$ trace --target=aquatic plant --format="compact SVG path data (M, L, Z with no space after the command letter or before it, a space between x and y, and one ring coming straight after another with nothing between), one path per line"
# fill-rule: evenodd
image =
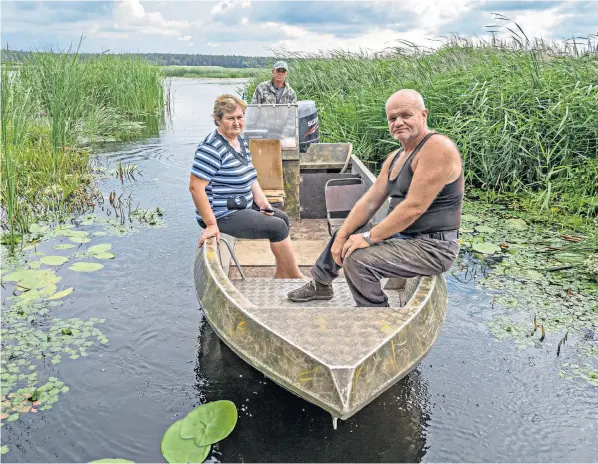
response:
M161 450L164 457L169 463L190 462L203 462L209 454L211 445L227 437L235 427L237 420L237 410L233 402L221 400L199 406L187 414L185 418L171 425L164 435L161 444Z
M2 152L2 179L0 193L2 208L1 227L9 233L3 237L3 242L13 249L32 224L43 218L52 218L55 222L72 213L79 214L91 211L100 194L94 184L88 157L90 148L94 143L105 140L122 140L155 133L163 120L164 97L163 78L158 67L136 58L104 55L81 60L76 49L64 53L30 53L17 71L2 66L1 98ZM121 175L123 180L138 173L137 168L124 166Z
M500 39L495 35L489 40L458 37L447 38L438 48L431 49L403 41L379 54L333 51L311 54L286 54L291 67L290 80L300 99L314 100L318 106L321 138L325 142L351 142L355 153L373 170L379 169L381 162L397 144L388 134L384 105L388 97L398 89L411 88L421 92L430 111L429 127L451 137L459 148L463 159L467 186L482 188L487 201L508 194L528 195L532 208L557 215L565 211L584 216L595 216L598 211L598 103L598 62L595 55L598 48L598 35L589 36L583 49L570 40L560 45L526 38L519 32L509 38ZM250 95L257 83L267 76L266 71L250 81L247 90Z

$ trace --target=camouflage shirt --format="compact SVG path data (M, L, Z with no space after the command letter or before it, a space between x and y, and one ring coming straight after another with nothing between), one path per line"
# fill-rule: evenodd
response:
M282 89L277 89L271 80L260 83L256 88L251 103L254 104L273 104L277 103L281 104L290 103L297 103L297 97L295 92L286 81ZM277 94L282 90L280 97L277 99Z

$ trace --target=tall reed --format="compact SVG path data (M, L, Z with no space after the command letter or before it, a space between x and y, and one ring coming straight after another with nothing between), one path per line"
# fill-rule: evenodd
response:
M511 40L494 39L485 41L452 37L435 50L425 49L405 42L376 55L335 51L314 55L299 54L285 57L291 62L290 82L300 99L314 99L319 109L321 134L324 141L346 141L354 143L354 151L375 169L396 144L388 134L384 108L387 97L400 88L412 88L421 92L430 111L429 126L454 138L463 157L468 184L500 195L525 192L534 198L539 208L563 208L576 214L594 214L598 205L598 61L598 37L590 36L582 48L566 43L559 46L519 35ZM253 79L248 89L251 94L256 83L265 78L265 74Z
M77 51L64 53L31 53L18 69L2 67L2 180L1 185L2 229L8 232L8 243L13 247L19 235L28 231L29 224L41 218L85 210L89 207L90 183L92 179L88 163L88 153L95 143L106 139L119 140L155 134L163 117L164 101L163 78L158 67L134 58L102 55L92 59L81 60Z

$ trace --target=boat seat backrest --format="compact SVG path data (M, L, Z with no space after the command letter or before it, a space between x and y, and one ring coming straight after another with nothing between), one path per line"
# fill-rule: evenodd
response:
M250 139L249 144L253 164L256 170L259 183L270 203L279 203L283 201L285 197L283 177L282 154L281 143L279 139Z
M343 179L332 179L326 182L325 189L325 198L329 231L331 235L334 231L340 227L357 201L366 193L368 188L361 178L345 178Z

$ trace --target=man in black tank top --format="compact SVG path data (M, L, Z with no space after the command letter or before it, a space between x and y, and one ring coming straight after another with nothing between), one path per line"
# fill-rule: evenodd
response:
M388 306L388 300L381 286L381 278L426 276L442 274L451 267L459 252L458 231L460 225L464 183L461 160L457 147L448 137L430 131L427 126L428 111L420 94L414 90L404 89L392 95L385 104L389 131L394 139L400 142L401 147L389 154L376 181L355 205L340 229L334 235L312 268L313 281L288 294L289 300L299 302L331 299L333 295L331 282L339 275L341 267L358 306ZM372 228L370 221L378 210L390 198L387 216Z

